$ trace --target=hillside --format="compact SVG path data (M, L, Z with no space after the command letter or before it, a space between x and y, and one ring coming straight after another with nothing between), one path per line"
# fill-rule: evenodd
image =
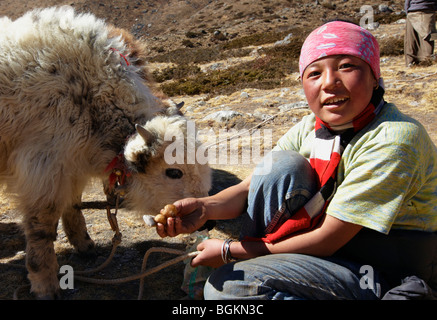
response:
M98 0L0 0L0 16L18 17L30 9L55 5L71 5L81 12L91 12L110 23L130 31L148 47L149 67L161 89L176 102L185 101L183 112L196 122L199 129L236 133L241 133L272 117L260 129L271 129L273 143L304 115L309 113L298 77L297 60L302 41L311 30L326 21L338 18L359 22L363 15L360 11L363 2L356 0L307 0L303 1L287 0L267 1L247 0ZM393 102L404 112L419 120L437 144L437 100L435 96L437 89L436 63L413 68L405 68L402 52L404 25L403 1L381 1L365 2L373 7L378 28L371 30L380 41L382 53L381 66L386 86L386 100ZM144 252L152 246L164 246L182 249L193 239L187 236L161 240L152 229L145 229L143 223L122 210L119 215L119 222L123 237L122 245L118 250L111 267L97 276L109 278L118 278L139 272ZM79 269L97 265L109 255L112 233L102 210L84 210L90 234L99 247L96 259L88 260L76 256L60 227L55 248L58 255L59 264L70 264ZM0 192L0 263L24 263L24 237L19 227L20 218L9 199ZM180 289L184 266L180 264L146 279L145 299L179 299L185 295ZM63 293L63 299L135 299L138 291L138 282L114 286L101 286L78 283L75 289ZM244 165L226 164L214 165L214 192L239 181L250 172L254 163ZM10 299L16 288L27 283L25 271L5 266L0 272L0 299ZM225 237L238 235L238 223L220 222L210 235L214 237ZM103 198L99 184L91 183L83 201L94 201ZM174 256L159 254L149 262L153 266ZM221 119L210 115L220 111L230 117ZM23 290L19 298L33 298ZM246 140L242 139L239 147L244 147Z
M315 27L326 21L339 18L360 22L365 12L360 12L362 2L355 0L296 1L292 0L266 1L244 0L239 1L197 0L156 0L152 1L138 0L101 1L79 0L25 0L19 1L3 0L0 9L0 14L15 18L32 8L55 5L71 5L81 12L92 12L110 23L128 30L147 45L151 71L166 94L178 101L186 101L185 113L200 123L208 115L204 112L217 109L222 106L240 113L244 121L233 120L225 126L239 128L256 123L277 112L280 105L304 101L297 78L297 61L301 44L307 34ZM404 24L395 22L403 18L403 1L370 1L365 5L371 5L374 11L374 19L380 27L373 31L381 43L383 76L387 84L387 97L396 103L400 102L400 108L424 121L426 126L431 126L435 119L435 107L429 90L422 92L421 84L433 85L433 78L425 78L411 87L409 80L432 73L436 66L405 70L402 59ZM275 137L280 136L287 128L290 115L274 119ZM267 90L247 95L249 99L241 100L240 92L254 89ZM284 38L290 35L290 43L283 45L273 45ZM253 117L245 117L249 112Z
M204 46L208 44L211 33L218 30L233 37L274 30L281 31L303 26L311 27L318 25L321 21L335 18L356 19L360 17L360 9L362 2L355 0L344 1L308 0L304 1L288 0L263 1L249 0L225 1L215 0L116 0L107 1L75 0L20 0L18 3L10 0L1 0L0 15L7 15L14 19L32 8L45 7L55 5L70 5L75 7L78 11L91 12L113 24L131 31L136 35L143 38L147 42L154 42L161 46L172 48L179 47L187 32L196 32L207 31L206 37L197 40ZM373 5L376 10L379 4L384 4L388 6L395 12L400 12L403 5L401 1L368 1L365 5Z

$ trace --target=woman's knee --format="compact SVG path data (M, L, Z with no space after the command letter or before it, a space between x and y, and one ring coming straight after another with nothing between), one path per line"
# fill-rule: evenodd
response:
M251 182L253 186L263 186L266 184L276 183L283 184L291 184L298 189L306 189L312 192L317 188L317 179L314 170L309 163L308 160L298 153L290 150L284 150L282 151L273 151L264 158L263 162L259 164L255 170ZM260 166L264 170L257 170Z
M204 289L204 298L207 300L229 300L233 298L238 299L239 298L236 291L231 287L227 281L231 281L239 276L234 274L233 264L227 264L215 270L208 278L205 284Z
M204 298L207 300L229 300L249 298L250 299L256 299L259 295L259 289L261 282L257 278L252 276L254 270L250 270L251 265L248 261L239 261L241 262L227 264L215 270L208 278L204 287Z
M277 223L289 218L293 213L307 202L317 192L317 179L313 169L305 157L294 151L273 151L265 157L264 162L270 163L270 169L264 172L266 174L256 174L256 169L252 177L248 196L247 223L244 224L241 234L243 236L259 237L265 234L270 228L274 228ZM265 169L268 165L262 163L259 165Z
M263 159L257 166L254 172L254 176L269 176L276 175L281 176L284 172L288 172L313 176L314 174L313 170L306 158L297 152L290 150L276 150L278 151L273 151L267 154Z
M247 260L238 261L234 263L227 264L215 270L209 277L204 287L204 298L208 300L228 300L241 299L258 300L273 299L277 296L283 294L287 295L289 294L276 290L277 283L284 281L280 279L272 281L272 279L279 278L284 274L282 266L279 266L278 261L285 262L282 258L287 256L267 255ZM280 271L278 272L275 267Z

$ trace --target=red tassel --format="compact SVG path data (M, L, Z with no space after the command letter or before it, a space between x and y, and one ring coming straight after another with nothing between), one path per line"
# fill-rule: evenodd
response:
M131 65L130 64L128 60L125 55L124 55L118 50L114 48L109 48L114 52L118 52L118 54L119 54L121 58L123 58L127 66Z
M131 175L127 168L125 164L123 155L122 154L118 154L108 165L105 169L105 173L112 171L108 178L109 180L109 190L111 193L114 189L117 182L120 185L124 185L127 177Z

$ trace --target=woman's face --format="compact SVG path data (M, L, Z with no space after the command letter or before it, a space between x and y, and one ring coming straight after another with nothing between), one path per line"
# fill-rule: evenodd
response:
M369 103L372 96L373 90L376 86L377 82L368 64L359 58L347 55L335 55L319 59L309 65L304 72L302 81L305 94L310 108L314 114L326 123L333 126L340 125L350 122L364 110Z

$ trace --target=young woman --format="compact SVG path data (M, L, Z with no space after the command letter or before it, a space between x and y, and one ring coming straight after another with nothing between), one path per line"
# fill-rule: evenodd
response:
M392 287L399 285L406 276L416 276L437 288L437 150L424 128L416 121L404 115L392 104L386 103L383 98L384 91L379 66L379 47L377 41L367 30L348 22L334 21L319 27L308 36L302 48L300 60L300 73L305 94L312 113L290 129L279 141L269 157L273 164L271 172L266 175L257 174L257 170L242 182L213 196L199 199L183 199L175 203L181 214L181 218L169 219L167 226L158 225L157 230L162 237L192 232L209 220L234 218L242 214L247 214L240 241L206 240L197 246L201 253L191 261L193 266L204 265L218 267L206 282L204 293L206 299L380 299Z

